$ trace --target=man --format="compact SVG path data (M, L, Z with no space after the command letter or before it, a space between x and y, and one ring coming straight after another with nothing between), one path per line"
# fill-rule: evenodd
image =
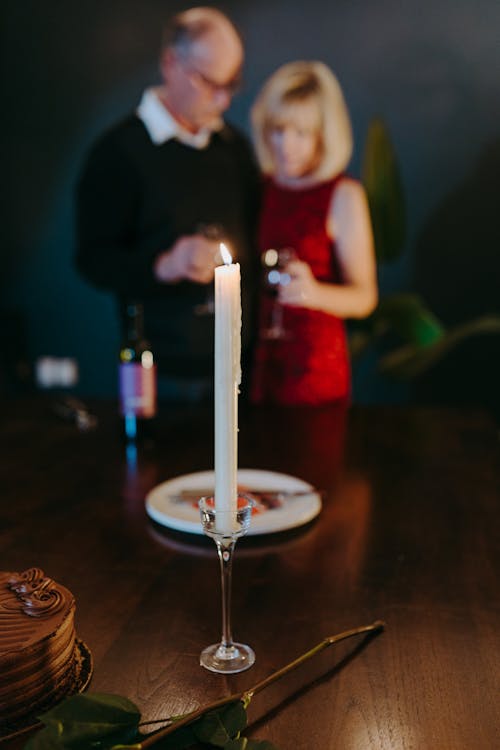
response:
M194 400L210 388L213 365L213 312L210 308L210 293L221 239L242 266L244 319L242 347L246 348L250 337L249 304L252 282L252 241L257 207L258 173L246 139L222 119L239 84L244 52L239 34L226 16L214 8L193 8L175 16L166 29L160 58L161 86L146 90L136 112L103 136L92 149L79 182L77 196L77 265L82 274L97 286L113 291L117 296L122 317L127 301L143 302L145 331L164 378L163 395Z

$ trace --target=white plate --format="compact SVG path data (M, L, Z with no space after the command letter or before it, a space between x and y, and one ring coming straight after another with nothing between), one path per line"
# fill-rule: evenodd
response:
M321 507L321 498L311 485L301 479L285 474L269 471L250 469L239 469L237 478L238 484L252 490L298 491L311 490L310 494L284 500L282 506L254 514L247 535L269 534L297 527L307 523L319 514ZM176 477L158 485L150 491L146 497L146 509L149 516L158 523L172 529L195 534L203 534L198 509L192 503L176 501L173 497L184 490L203 490L214 486L214 471L201 471Z

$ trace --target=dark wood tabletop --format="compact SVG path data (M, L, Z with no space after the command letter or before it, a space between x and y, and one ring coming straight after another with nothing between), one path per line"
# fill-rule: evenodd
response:
M120 443L113 403L92 404L100 422L94 431L82 432L53 414L50 399L29 398L3 404L0 432L0 570L21 571L35 565L75 593L77 633L93 654L94 672L90 690L127 695L150 720L184 712L251 686L331 634L384 619L386 630L369 640L359 637L334 645L258 695L250 705L248 737L271 740L280 750L475 750L498 747L500 611L499 593L498 436L494 423L485 414L452 409L397 407L353 407L347 414L336 407L317 409L240 409L239 464L242 468L268 469L298 476L324 491L321 515L305 526L278 534L242 538L235 549L232 608L234 636L253 646L257 656L253 668L236 676L216 676L198 665L200 650L220 637L220 590L216 547L208 538L167 530L148 519L144 501L148 490L171 477L213 467L213 423L210 409L162 407L157 442L134 455Z

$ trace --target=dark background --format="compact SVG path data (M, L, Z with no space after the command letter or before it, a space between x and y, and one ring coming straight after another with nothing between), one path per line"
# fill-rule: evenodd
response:
M357 147L351 168L358 177L364 139L370 118L380 115L389 127L400 163L408 210L408 240L401 260L380 268L381 291L418 290L446 325L454 325L479 314L498 311L500 292L500 82L500 4L494 0L424 0L409 2L390 0L309 0L242 0L217 5L228 12L243 31L247 52L244 90L235 100L228 117L248 131L248 109L263 80L280 64L297 58L322 59L337 73L350 108ZM4 362L23 356L29 366L41 355L76 357L80 368L79 393L87 395L114 395L119 337L112 297L89 286L74 270L74 185L86 150L98 133L137 106L144 87L158 81L157 55L161 29L170 13L193 4L150 0L44 0L3 0L1 5L2 35L2 220L0 308L2 312L1 347ZM365 358L355 371L355 399L360 402L413 400L476 402L498 409L499 335L478 337L462 345L412 387L384 380L375 374L376 358Z

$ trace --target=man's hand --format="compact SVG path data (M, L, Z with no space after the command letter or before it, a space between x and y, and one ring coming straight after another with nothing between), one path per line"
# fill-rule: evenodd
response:
M187 280L201 284L208 284L213 280L219 254L219 242L211 240L199 234L180 237L170 250L160 253L157 257L154 264L154 273L158 281L166 283L175 283L183 280Z

